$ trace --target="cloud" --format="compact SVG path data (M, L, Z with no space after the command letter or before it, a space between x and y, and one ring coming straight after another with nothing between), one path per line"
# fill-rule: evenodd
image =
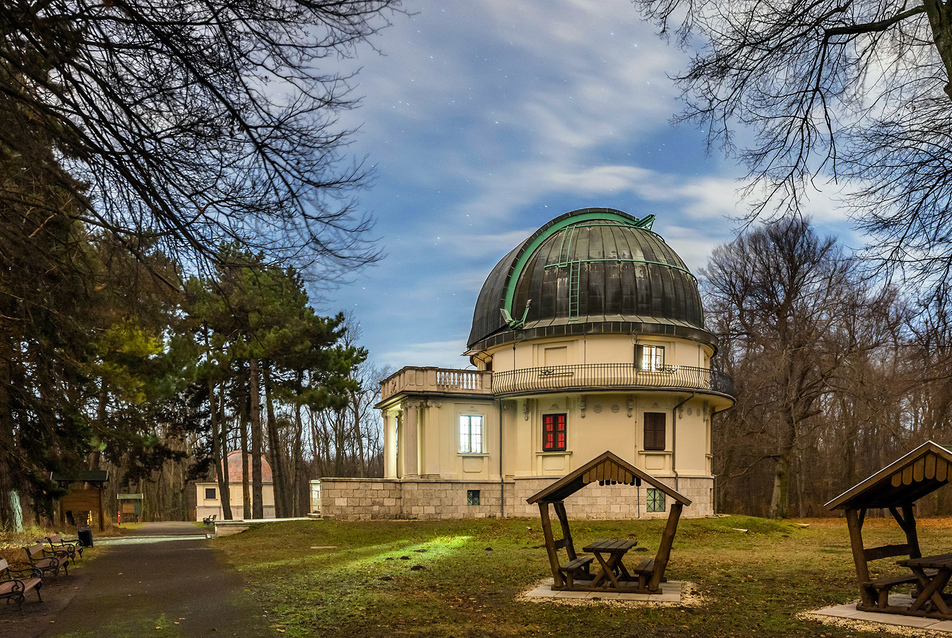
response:
M466 349L465 339L467 335L463 335L458 339L442 341L426 341L400 344L399 348L385 349L376 353L374 358L378 365L390 365L397 369L407 366L429 366L449 368L464 368L470 366L468 358L461 356Z

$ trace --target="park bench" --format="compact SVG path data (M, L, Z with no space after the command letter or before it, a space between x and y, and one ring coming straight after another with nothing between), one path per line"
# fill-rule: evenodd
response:
M217 517L217 514L212 514L203 518L203 523L206 525L210 525L214 524Z
M559 571L565 575L566 583L570 589L576 580L591 580L592 576L590 572L590 565L594 559L593 555L586 557L580 557L575 559L564 565L559 565Z
M71 562L75 563L76 557L82 557L84 546L77 540L69 540L63 539L62 535L58 534L50 535L46 539L50 546L50 552L59 557L67 557Z
M38 599L42 603L40 592L42 584L41 573L34 569L16 570L10 568L6 559L0 559L0 599L5 599L7 603L12 600L17 602L21 614L26 592L32 589L36 591Z
M23 547L28 559L32 567L40 571L45 576L48 572L52 572L54 576L58 576L59 571L61 567L68 576L68 558L51 555L49 551L45 549L42 543L38 542L31 546Z

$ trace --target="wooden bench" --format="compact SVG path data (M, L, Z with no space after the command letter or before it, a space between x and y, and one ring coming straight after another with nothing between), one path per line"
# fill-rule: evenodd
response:
M206 525L210 525L214 524L217 517L217 514L212 514L203 518L203 523Z
M54 576L58 576L59 571L61 567L68 576L68 558L55 556L50 554L49 550L46 550L42 543L38 542L31 546L23 547L28 559L32 567L40 571L45 576L48 572L52 572Z
M6 559L0 559L0 599L5 599L8 603L11 599L17 602L21 615L26 592L32 589L36 591L39 601L43 602L39 591L42 585L41 573L34 569L20 570L12 570Z
M591 580L592 578L589 567L595 558L593 556L576 558L565 565L559 565L559 571L565 575L567 586L571 588L575 580Z
M654 573L656 561L655 558L649 558L641 561L638 566L631 571L632 575L637 578L639 589L646 589ZM666 579L662 578L663 583Z
M888 597L891 589L897 585L906 584L918 583L918 577L914 574L910 573L885 577L863 582L863 588L875 602L876 609L886 609L888 606ZM927 572L930 576L934 576L935 570L930 570L932 573Z
M50 546L50 552L59 557L65 556L74 564L77 556L82 557L84 546L77 540L66 540L59 534L49 535L46 539Z

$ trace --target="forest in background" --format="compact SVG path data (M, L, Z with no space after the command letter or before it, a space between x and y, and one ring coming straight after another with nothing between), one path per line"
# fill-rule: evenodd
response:
M807 219L791 217L751 228L732 242L716 249L701 276L708 328L718 335L721 347L715 363L734 378L738 404L715 419L713 434L717 511L779 517L827 516L822 505L929 439L941 444L952 443L952 315L952 289L946 281L937 282L923 299L916 295L923 289L895 285L870 275L867 264L846 253L833 237L820 237ZM948 513L952 495L940 490L918 504L923 514Z
M318 317L306 300L303 275L338 284L342 273L380 257L366 239L371 224L347 194L367 181L360 163L345 161L346 132L335 128L337 113L355 105L347 80L332 65L381 28L400 3L388 0L351 3L197 2L176 6L145 0L136 4L8 3L0 7L0 116L0 438L0 526L49 516L59 489L49 474L99 466L113 470L110 491L147 491L146 518L184 518L187 480L219 473L217 460L232 446L271 456L281 513L302 511L304 476L378 473L380 435L371 409L378 377L342 316ZM712 145L736 153L750 171L754 218L770 218L715 251L701 277L709 329L721 338L717 366L734 377L739 403L716 418L713 435L718 510L780 516L823 514L822 503L926 439L947 439L950 401L950 270L949 88L951 7L938 3L770 4L641 0L635 3L686 46L708 42L678 81L689 106L680 117L702 125ZM855 180L845 205L873 239L865 256L880 267L874 274L830 238L819 237L801 214L810 187L827 179ZM232 509L260 511L260 467L252 463L252 499ZM943 491L922 504L925 513L949 511ZM735 126L751 127L750 147L733 147ZM279 79L288 95L264 95L258 88Z
M76 278L63 277L63 269L48 263L21 285L48 288L42 297L24 290L20 298L30 300L5 309L8 313L28 311L22 323L5 323L3 372L11 382L4 387L3 423L10 423L19 472L8 476L29 521L52 517L61 488L50 479L51 471L68 475L84 469L108 469L112 478L105 488L107 511L114 516L117 493L144 493L144 519L190 519L189 480L224 480L221 461L230 450L241 450L250 459L246 500L229 504L234 518L262 517L262 454L273 470L277 516L303 515L310 510L308 482L323 475L368 476L382 473L379 425L373 410L381 375L358 344L360 328L351 317L322 317L312 309L302 279L294 269L266 265L255 255L229 247L223 248L213 273L178 281L176 265L158 250L143 247L137 260L105 238L84 233L81 224L39 228L29 248L35 250L42 237L50 242L43 252L68 262ZM19 324L29 329L21 333L12 332Z

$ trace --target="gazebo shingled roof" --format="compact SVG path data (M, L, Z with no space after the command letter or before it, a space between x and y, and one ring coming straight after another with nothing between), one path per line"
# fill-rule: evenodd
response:
M527 499L528 504L540 502L552 503L561 501L593 482L615 484L640 485L643 480L653 487L662 491L676 501L684 505L691 505L691 500L609 451L607 451Z
M932 441L928 441L827 503L825 507L830 510L837 509L854 509L887 508L910 504L948 483L952 478L952 451Z

